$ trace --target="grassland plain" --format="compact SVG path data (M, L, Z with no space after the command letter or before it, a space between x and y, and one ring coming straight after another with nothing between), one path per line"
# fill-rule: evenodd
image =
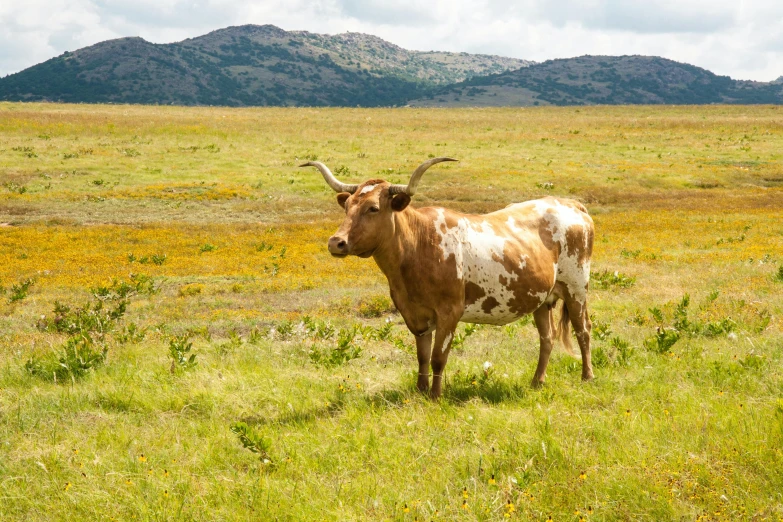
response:
M244 109L28 104L0 104L0 504L1 520L606 520L783 520L783 109L776 107L616 107L461 110ZM435 404L415 392L415 356L401 319L390 310L385 282L371 260L334 260L326 254L325 241L342 219L332 192L315 172L294 168L304 160L320 159L348 181L379 177L400 183L429 155L449 155L462 161L428 171L413 205L441 205L478 213L549 193L577 198L587 205L597 225L591 300L596 381L580 383L578 361L559 351L550 364L548 384L540 391L528 388L537 357L537 334L527 323L465 331L449 361L445 397Z

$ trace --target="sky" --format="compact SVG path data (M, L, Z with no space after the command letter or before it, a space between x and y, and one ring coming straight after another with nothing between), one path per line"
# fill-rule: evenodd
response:
M492 54L537 61L593 54L610 55L638 54L659 56L696 65L736 79L770 81L783 76L783 0L548 0L255 0L0 0L0 77L14 73L58 55L113 38L139 36L153 43L170 43L232 25L272 24L284 29L333 34L349 31L372 34L410 50L433 50Z

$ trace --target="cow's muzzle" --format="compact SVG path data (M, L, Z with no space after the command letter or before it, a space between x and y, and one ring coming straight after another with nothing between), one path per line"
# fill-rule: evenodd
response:
M347 241L343 238L339 236L332 236L328 241L328 249L331 254L336 257L344 257L348 255L348 245Z

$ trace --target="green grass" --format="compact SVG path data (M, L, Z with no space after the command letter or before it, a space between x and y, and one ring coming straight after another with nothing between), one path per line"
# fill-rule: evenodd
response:
M783 119L775 107L657 107L512 110L281 110L0 104L0 224L0 277L0 520L506 520L679 520L779 520L783 515L783 287L780 281L783 246L783 192L775 181L783 142ZM596 380L580 382L580 363L557 348L543 390L529 388L537 357L537 334L530 322L460 332L464 342L450 357L443 399L433 404L417 392L413 339L387 299L388 288L371 260L336 260L327 255L325 241L342 219L333 194L316 174L294 168L297 158L316 156L351 181L380 176L399 183L429 154L457 156L461 163L428 172L413 205L438 204L479 212L543 194L567 195L584 201L596 221L595 282L590 291ZM88 368L63 347L87 335L94 354L107 350L105 360ZM72 367L54 382L60 356ZM125 313L107 316L127 297Z

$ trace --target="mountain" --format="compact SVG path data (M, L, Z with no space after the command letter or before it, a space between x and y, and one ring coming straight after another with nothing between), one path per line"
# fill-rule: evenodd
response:
M172 44L154 44L139 38L124 38L107 41L60 56L0 80L0 100L245 106L518 106L543 105L640 104L783 103L783 78L769 83L734 80L688 64L651 56L590 56L551 60L541 63L496 56L457 53L409 51L371 35L356 33L327 35L298 31L286 31L271 25L244 25L220 30Z
M756 104L760 103L783 104L783 85L773 82L768 83L733 80L698 67L658 57L640 56L583 56L576 58L551 60L515 70L471 79L439 88L418 99L408 102L413 106L510 106L555 105L630 104L702 104L723 103Z
M250 105L383 106L403 104L409 99L420 96L433 86L461 81L475 76L501 72L526 66L533 62L495 56L452 53L408 51L374 36L356 33L324 35L300 31L288 32L274 26L245 25L218 30L202 36L171 44L154 44L137 37L111 40L62 55L0 80L0 100L84 102L246 106Z

